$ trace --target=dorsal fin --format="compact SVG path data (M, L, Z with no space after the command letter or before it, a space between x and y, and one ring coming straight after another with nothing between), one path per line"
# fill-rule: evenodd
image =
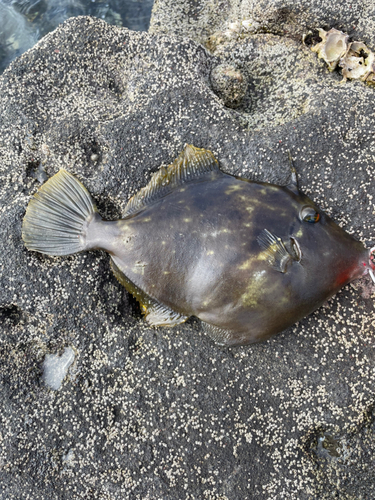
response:
M185 183L203 176L212 172L220 174L221 172L218 165L218 162L212 153L208 150L195 147L191 145L186 145L184 149L172 164L166 167L161 167L152 177L148 184L130 199L125 209L125 217L138 212L155 201L165 196L175 188Z

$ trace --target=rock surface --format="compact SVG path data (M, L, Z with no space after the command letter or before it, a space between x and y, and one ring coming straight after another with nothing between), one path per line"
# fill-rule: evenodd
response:
M221 349L201 333L198 321L192 320L174 329L151 329L143 322L136 303L114 279L105 253L92 252L65 258L53 258L26 251L21 241L21 223L29 198L45 179L63 167L77 174L97 201L100 213L108 219L120 218L128 198L140 189L160 165L172 162L186 142L213 150L225 171L248 178L285 184L289 178L288 150L292 154L302 188L346 229L370 246L375 244L375 191L373 179L375 116L373 110L374 90L357 81L339 85L340 75L329 72L298 36L285 36L283 20L279 21L280 32L257 33L215 44L212 54L195 42L175 35L188 35L203 42L200 32L177 24L179 7L157 2L151 34L130 32L86 17L71 19L12 64L0 80L0 212L2 233L0 256L0 499L24 499L239 500L264 499L363 499L375 497L373 404L375 379L374 290L367 278L344 289L318 311L270 341L244 348ZM211 88L211 69L223 63L235 65L248 81L247 93L238 109L228 109ZM62 354L67 347L74 349L75 360L58 392L43 383L43 363L47 354ZM337 13L343 26L350 25L359 3L352 3L352 11ZM205 36L221 30L226 11L223 3L218 24L206 29ZM157 15L164 7L170 10L169 24L157 23ZM323 19L310 10L306 26L316 27ZM254 12L265 20L268 11L253 5ZM362 23L368 45L374 33ZM193 2L203 11L209 4ZM173 35L155 34L163 29Z
M286 36L301 39L302 35L315 28L324 27L333 27L346 32L356 40L364 41L371 46L375 46L375 6L373 0L347 2L340 0L334 3L327 0L317 0L313 2L309 0L240 0L236 1L224 0L155 0L152 15L149 31L188 37L201 43L205 43L209 37L218 32L225 32L235 24L246 20L247 31L254 33L272 33L279 36Z

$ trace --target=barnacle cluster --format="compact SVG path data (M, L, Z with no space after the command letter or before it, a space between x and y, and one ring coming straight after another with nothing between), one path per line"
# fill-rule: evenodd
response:
M329 71L333 71L337 66L342 69L343 81L350 79L358 79L369 84L375 84L375 54L362 42L354 41L349 43L349 35L333 28L327 32L323 29L319 29L319 35L322 41L310 49L317 53L319 58L321 58L327 63Z
M241 21L236 21L229 23L223 31L216 32L209 37L206 43L207 48L212 52L214 52L220 47L231 41L240 39L249 34L256 33L260 27L260 23L252 19L248 19Z

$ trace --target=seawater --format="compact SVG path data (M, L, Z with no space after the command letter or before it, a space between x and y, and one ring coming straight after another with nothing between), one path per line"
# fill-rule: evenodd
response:
M110 24L121 26L138 31L147 31L149 24L153 0L113 0L109 1L99 0L0 0L0 74L8 66L11 61L33 46L39 39L70 17L82 15L90 15L104 20Z

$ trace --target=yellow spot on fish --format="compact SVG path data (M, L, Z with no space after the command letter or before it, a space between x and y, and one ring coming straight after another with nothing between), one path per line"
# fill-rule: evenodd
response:
M303 230L301 226L300 228L296 234L296 237L302 237L303 235Z
M248 197L247 197L243 195L237 195L238 199L242 201L246 202L248 201Z
M185 218L183 219L185 223L186 221L187 223L192 221L192 219L190 218Z
M153 219L151 217L147 217L143 219L143 222L149 222Z
M240 183L236 184L233 184L226 189L225 193L227 195L233 194L232 193L242 189L243 187L244 186Z
M214 251L210 250L211 251L207 251L206 254L207 255L213 255L214 253Z
M266 271L262 270L257 272L253 274L253 278L248 285L244 293L241 298L243 305L250 307L256 307L258 303L258 300L262 293L262 290L264 290L264 283L266 279Z
M243 270L250 269L252 267L254 260L253 256L252 258L247 259L244 263L239 266L238 269Z
M168 275L171 273L167 271L164 271L163 273L164 275Z
M258 302L257 292L258 288L258 287L253 284L249 285L245 293L241 297L243 305L249 307L256 307Z

